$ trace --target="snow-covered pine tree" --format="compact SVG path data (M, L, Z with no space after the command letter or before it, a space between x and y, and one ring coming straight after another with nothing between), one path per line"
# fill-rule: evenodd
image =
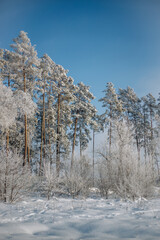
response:
M130 121L133 124L134 128L134 137L136 141L138 156L139 161L140 159L140 151L143 135L142 131L143 117L141 111L141 101L137 96L133 89L129 87L126 88L128 89L119 89L119 98L121 99L124 110L124 113L128 123L128 125Z
M121 117L122 112L123 110L122 105L120 100L119 100L114 87L113 83L109 82L108 82L106 86L106 89L103 91L105 95L103 98L99 99L100 102L102 102L102 107L106 108L105 109L105 111L101 116L104 125L106 128L109 124L108 132L109 136L109 153L111 152L112 138L112 121L117 118Z
M14 39L13 40L14 43L10 45L14 51L14 61L12 65L15 75L14 82L13 86L16 91L20 90L32 95L35 83L35 80L39 73L37 66L39 65L39 61L37 56L37 52L35 50L34 46L32 46L30 40L27 35L28 34L23 31L21 31L18 37ZM27 151L29 146L28 142L29 136L27 120L27 111L24 115L24 119L25 124L24 129L25 134L24 145L24 165L26 164L27 160ZM29 159L29 150L28 152L28 161Z
M41 126L40 128L41 132L40 141L40 153L39 174L41 174L42 170L42 163L44 159L45 161L46 151L46 120L48 117L46 113L46 110L47 112L46 106L48 109L47 102L49 102L50 96L48 96L51 87L49 83L52 73L54 70L55 63L52 60L47 54L44 54L42 58L41 57L40 67L41 73L41 77L42 78L38 79L37 84L38 97L39 113L41 118L39 122L41 122Z
M95 108L91 103L91 102L94 98L93 94L89 91L89 86L86 86L84 83L80 82L77 86L74 92L74 100L72 103L72 123L70 135L70 138L72 142L72 153L71 164L71 168L73 167L74 157L75 145L77 145L79 141L75 141L79 139L80 149L80 157L82 157L82 152L87 146L90 139L90 130L91 124L93 125L95 121L94 121L93 117L96 113L96 109Z
M143 135L143 139L142 144L144 151L144 153L145 163L147 159L149 145L150 131L149 113L148 107L147 104L147 100L146 96L144 97L142 97L141 100L142 109L143 121L142 127Z
M143 107L145 110L145 118L148 116L148 130L150 131L146 131L146 126L144 126L144 129L147 134L143 133L145 134L144 138L145 142L144 141L145 148L145 152L147 149L147 153L150 160L152 164L152 171L153 171L155 163L154 154L154 125L155 117L157 109L156 99L150 93L145 97L143 97ZM146 158L146 151L145 153L145 160ZM147 123L146 118L145 121L145 123ZM147 112L147 116L146 114ZM147 145L146 143L147 141Z
M64 155L69 154L69 145L70 145L68 133L68 127L70 126L71 122L71 104L70 104L73 99L73 91L75 87L73 83L73 79L72 78L67 76L68 71L64 69L61 65L56 65L54 71L52 78L54 78L55 83L56 85L55 86L53 95L55 100L56 118L56 123L55 127L56 135L56 172L58 177L60 173L61 162L60 159L60 155Z

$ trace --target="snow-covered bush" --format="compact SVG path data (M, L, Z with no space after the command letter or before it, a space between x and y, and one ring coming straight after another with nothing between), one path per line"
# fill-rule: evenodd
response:
M23 167L23 161L22 157L17 154L16 152L1 150L0 153L0 200L6 202L14 202L18 200L24 195L28 192L30 184L31 174L30 176L30 171L28 166Z
M80 195L86 197L89 193L89 189L91 185L91 170L89 164L85 158L83 157L79 160L75 160L73 165L71 171L67 170L69 171L66 170L64 180L63 179L64 185L64 189L66 193L67 193L74 198Z
M99 187L102 194L103 195L107 196L109 190L113 190L117 195L123 198L130 198L134 199L136 197L147 197L152 192L154 180L153 178L154 174L153 175L153 170L150 163L145 163L138 159L138 154L134 145L133 134L130 126L124 121L116 122L115 121L114 126L115 126L113 136L114 134L113 140L114 139L110 155L105 155L102 153L103 158L102 162L100 166L99 177Z

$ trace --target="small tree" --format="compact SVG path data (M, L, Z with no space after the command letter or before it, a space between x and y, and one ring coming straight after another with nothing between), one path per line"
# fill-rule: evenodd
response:
M58 189L58 180L56 172L53 168L50 162L49 161L46 165L45 163L44 170L44 175L42 177L42 181L40 185L40 189L41 193L45 195L45 197L46 195L48 200L53 196Z

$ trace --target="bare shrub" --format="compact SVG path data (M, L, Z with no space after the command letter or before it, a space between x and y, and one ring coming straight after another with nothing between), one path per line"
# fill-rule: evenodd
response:
M1 150L0 153L0 200L6 202L14 202L20 199L24 194L28 193L28 192L30 185L30 181L31 177L29 167L27 166L22 166L23 161L22 157L17 154L16 152L8 151L8 152Z
M91 185L91 171L90 166L87 160L84 157L79 160L75 160L73 165L71 171L70 171L66 169L64 180L64 187L66 192L74 198L78 196L79 195L84 196L86 197L89 193L89 189Z

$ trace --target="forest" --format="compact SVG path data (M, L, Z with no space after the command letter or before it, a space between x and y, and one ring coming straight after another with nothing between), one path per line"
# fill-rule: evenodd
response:
M90 87L81 82L76 85L66 69L56 63L45 53L40 59L26 32L21 31L10 46L11 50L0 49L0 200L4 202L13 202L30 193L38 192L49 199L55 195L75 198L79 196L88 197L93 187L102 197L107 198L111 193L115 197L129 198L133 200L137 197L146 197L153 196L155 187L159 185L160 175L159 163L160 147L160 96L157 100L151 93L143 97L139 98L131 87L116 90L112 82L107 82L104 87L103 96L100 100L104 111L101 115L91 102L95 98L90 91ZM105 134L105 141L101 148L95 145L96 133ZM85 152L91 140L93 148L91 156L87 156Z

